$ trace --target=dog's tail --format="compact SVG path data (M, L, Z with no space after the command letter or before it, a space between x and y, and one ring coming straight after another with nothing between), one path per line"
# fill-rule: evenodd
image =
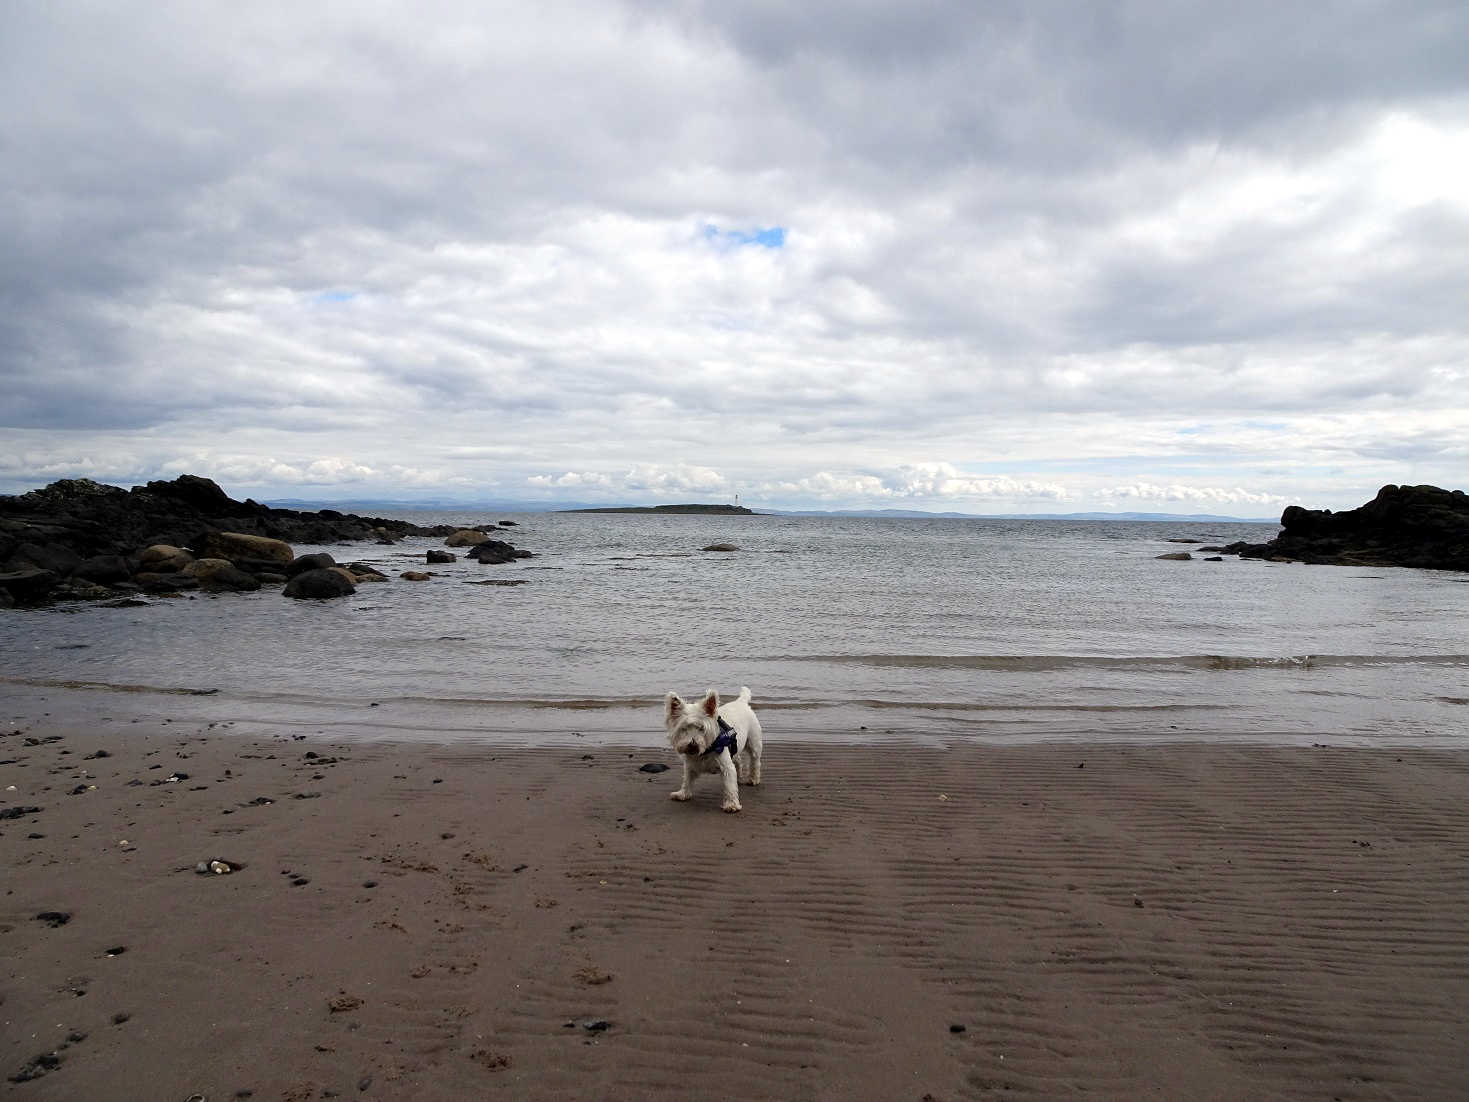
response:
M746 686L741 686L740 692L736 702L748 704L751 698L751 690Z

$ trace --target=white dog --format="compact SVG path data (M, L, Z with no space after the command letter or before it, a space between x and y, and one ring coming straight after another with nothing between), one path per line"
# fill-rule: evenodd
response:
M737 698L721 706L716 692L710 688L699 703L687 704L671 691L665 699L665 720L672 747L679 753L683 766L682 787L670 794L672 799L685 802L691 798L694 779L704 773L719 773L723 783L723 811L732 813L741 811L736 780L756 787L761 784L762 731L760 723L750 705L751 690L743 686Z

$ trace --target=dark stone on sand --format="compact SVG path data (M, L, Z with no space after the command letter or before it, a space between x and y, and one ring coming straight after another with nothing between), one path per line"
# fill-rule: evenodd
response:
M665 772L670 767L662 763L645 763L639 767L639 772L654 774Z
M334 569L311 569L295 576L287 584L283 591L284 596L297 599L327 599L345 596L355 593L355 588L345 575Z
M120 1025L125 1023L130 1020L131 1015L127 1012L117 1012L112 1015L111 1022L115 1025Z
M9 1081L19 1084L37 1079L61 1066L61 1058L57 1052L53 1051L35 1056L17 1072L9 1077Z
M961 1034L967 1031L967 1027L962 1024L954 1023L956 1024L950 1024L949 1031L952 1034Z
M612 1024L609 1020L599 1019L583 1023L583 1028L590 1032L603 1032L611 1028Z
M1244 557L1298 561L1317 564L1457 570L1469 571L1469 495L1429 485L1410 486L1385 485L1371 502L1349 511L1311 510L1292 505L1281 516L1282 533L1268 543L1254 544L1243 542L1228 545L1224 550Z
M46 911L34 915L35 920L43 922L54 929L69 923L72 916L70 912Z
M31 815L40 813L43 809L37 806L14 806L0 809L0 820L18 819Z

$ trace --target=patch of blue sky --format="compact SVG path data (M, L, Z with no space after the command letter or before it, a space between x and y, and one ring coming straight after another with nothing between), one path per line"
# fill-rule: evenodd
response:
M771 249L781 249L785 245L787 230L782 226L777 226L747 230L723 230L713 224L705 224L702 228L702 235L705 240L722 250L730 250L743 247L753 246Z
M350 301L356 298L360 292L335 289L321 292L314 296L312 301L319 304L337 304Z

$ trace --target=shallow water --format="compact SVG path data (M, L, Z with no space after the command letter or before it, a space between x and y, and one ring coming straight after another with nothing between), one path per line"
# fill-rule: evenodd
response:
M345 601L287 601L276 592L154 601L128 610L79 605L0 614L5 716L31 718L46 710L118 721L143 716L360 738L579 739L603 742L656 741L661 694L750 686L772 738L905 740L1168 739L1464 746L1469 725L1469 579L1457 573L1276 564L1245 560L1168 562L1154 556L1186 548L1168 538L1263 541L1276 531L1269 526L1157 523L521 514L509 538L537 555L503 567L457 561L430 582L365 585ZM392 576L421 565L432 540L327 547L340 561L370 561ZM421 523L478 523L505 515L398 513ZM733 541L737 553L703 553L702 545ZM515 586L467 584L487 580L523 581Z

